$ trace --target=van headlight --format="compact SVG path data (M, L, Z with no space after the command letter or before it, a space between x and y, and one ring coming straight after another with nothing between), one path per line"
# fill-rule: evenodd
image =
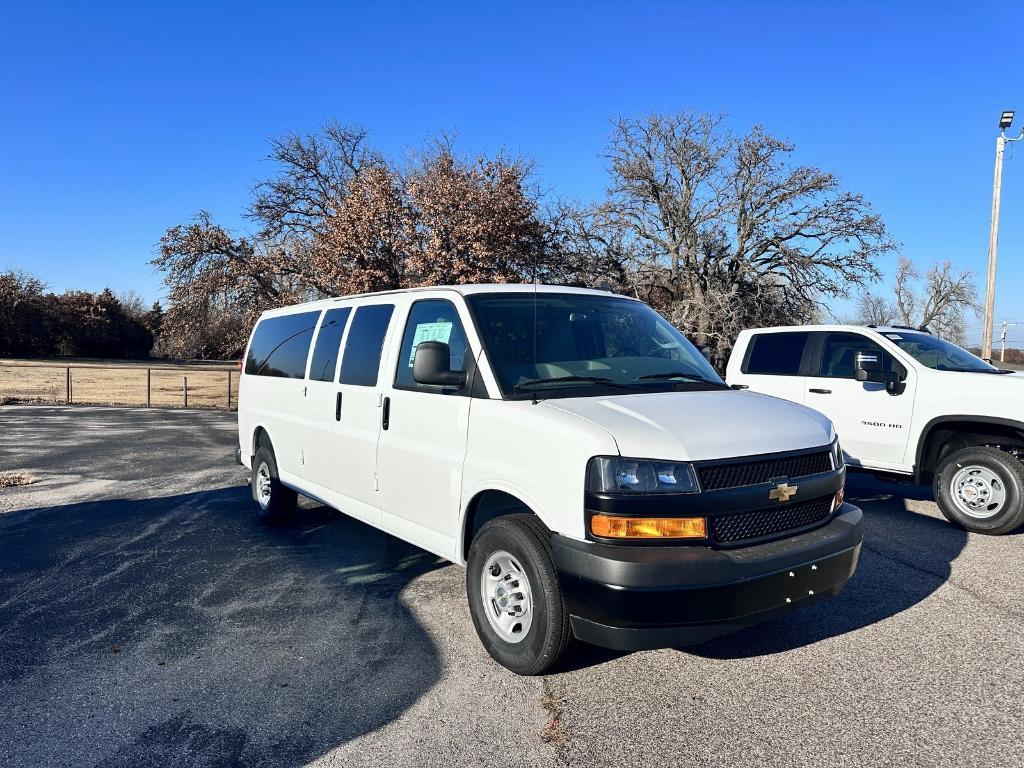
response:
M689 463L672 462L618 457L594 457L589 462L587 472L587 490L597 492L620 493L695 493L699 490L693 468Z

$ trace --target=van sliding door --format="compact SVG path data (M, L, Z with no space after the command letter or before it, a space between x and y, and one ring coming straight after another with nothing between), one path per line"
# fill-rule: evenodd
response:
M384 407L384 396L378 380L381 376L380 363L394 309L394 303L364 303L355 307L345 336L338 380L337 396L330 406L327 416L333 426L331 466L324 484L340 497L337 504L343 513L380 525L380 510L376 489L376 453Z

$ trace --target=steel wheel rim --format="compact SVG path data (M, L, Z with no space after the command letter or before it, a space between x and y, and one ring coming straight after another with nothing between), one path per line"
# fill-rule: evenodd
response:
M271 476L267 463L263 461L258 468L256 478L256 484L257 500L261 507L266 508L270 501L272 490Z
M975 519L988 519L1000 513L1005 505L1007 495L1004 480L996 473L987 467L976 465L968 465L960 468L950 481L950 493L957 508L966 515Z
M509 643L519 643L528 635L533 621L532 591L527 577L518 560L506 551L500 550L491 554L485 563L480 578L480 589L483 611L490 626L501 639Z

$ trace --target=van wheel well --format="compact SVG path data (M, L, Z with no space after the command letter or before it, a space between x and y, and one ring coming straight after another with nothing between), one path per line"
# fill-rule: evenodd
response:
M253 435L252 452L253 455L264 445L273 450L273 447L269 436L263 427L258 427Z
M470 547L475 536L484 525L491 520L501 516L519 513L536 514L524 502L508 493L496 490L487 490L479 493L472 499L469 505L463 530L462 553L463 560L468 559Z
M955 451L968 447L987 446L1003 450L1019 459L1024 460L1024 430L1007 424L966 421L953 421L937 424L923 437L923 445L917 470L919 481L928 482L944 458Z

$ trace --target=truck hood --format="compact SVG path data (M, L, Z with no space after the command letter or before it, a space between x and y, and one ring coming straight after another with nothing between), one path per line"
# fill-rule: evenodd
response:
M930 400L940 404L944 414L974 415L1009 419L1024 422L1024 372L1005 374L991 374L942 371L928 371L929 377L918 384L918 398L923 394L931 394Z
M671 392L547 400L542 403L547 407L573 414L608 431L624 456L682 461L697 461L796 450L825 445L833 440L834 432L829 418L806 407L765 395L729 390L718 390L706 392Z

